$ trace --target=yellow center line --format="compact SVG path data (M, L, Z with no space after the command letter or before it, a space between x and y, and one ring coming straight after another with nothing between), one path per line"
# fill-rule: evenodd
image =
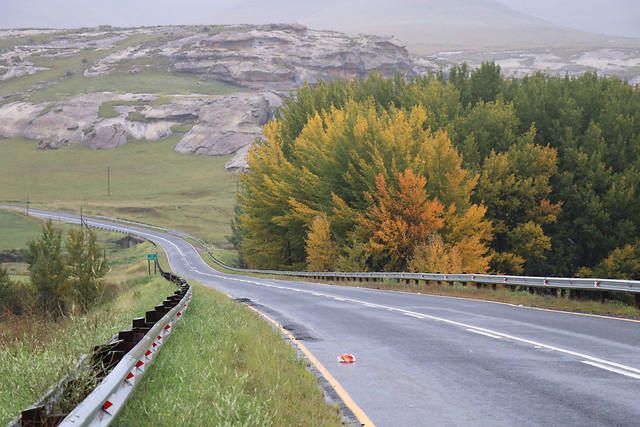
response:
M310 351L288 331L281 326L278 322L259 310L251 306L244 304L248 307L280 329L291 341L295 343L298 347L331 385L338 394L345 404L353 413L361 424L362 426L369 427L375 427L375 425L368 417L365 413L353 400L340 384Z

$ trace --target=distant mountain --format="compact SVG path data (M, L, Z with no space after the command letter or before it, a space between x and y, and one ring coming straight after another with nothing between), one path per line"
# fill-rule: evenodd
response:
M0 15L0 28L69 28L94 27L105 24L120 27L171 25L248 23L253 24L288 23L302 23L310 28L334 30L351 34L393 35L400 39L412 53L425 54L454 50L497 51L537 48L577 48L640 47L640 39L614 37L574 30L568 28L587 28L603 34L613 28L627 28L622 34L640 34L628 27L635 28L640 6L638 0L608 0L605 6L601 0L397 0L324 0L190 0L179 4L172 0L111 0L107 2L89 2L85 0L29 0L16 2L4 1ZM564 24L559 26L548 21Z
M580 45L604 45L611 42L612 37L593 34L561 27L516 11L494 0L398 0L391 2L384 0L326 0L322 2L306 0L245 0L232 7L201 19L200 23L244 23L261 24L275 22L297 22L313 28L334 30L349 33L366 33L398 37L414 53L431 53L444 50L465 49L495 49L499 50L519 48L554 47ZM616 44L628 45L635 42L623 39L617 39Z

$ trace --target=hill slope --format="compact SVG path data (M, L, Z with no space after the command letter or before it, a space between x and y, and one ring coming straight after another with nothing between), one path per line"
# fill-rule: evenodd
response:
M259 0L245 0L236 6L204 18L201 22L235 23L298 22L316 28L329 29L349 33L365 33L397 36L413 53L428 53L450 49L502 49L582 45L600 45L608 43L613 38L564 28L515 11L494 0L398 0L394 2L379 0L356 0L348 2L336 0L328 0L322 3L322 7L318 11L318 3L307 0L275 0L267 3ZM635 42L619 38L615 44L627 45Z

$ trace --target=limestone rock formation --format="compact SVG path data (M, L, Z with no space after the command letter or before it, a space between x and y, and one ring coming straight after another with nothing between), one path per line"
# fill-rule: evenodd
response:
M260 93L242 93L213 99L201 107L198 124L192 128L176 146L176 151L183 153L189 153L215 155L223 155L236 153L242 148L249 145L258 137L262 137L260 127L273 117L275 110L281 103L281 98L274 93L268 92Z
M389 77L398 73L406 78L426 70L419 70L403 45L393 39L373 36L347 36L338 32L312 30L300 25L280 24L256 27L247 32L224 32L200 39L197 46L187 52L177 52L171 55L173 70L180 73L192 73L255 89L293 89L306 81L313 83L319 80L329 80L337 78L361 78L373 70Z
M22 135L26 127L47 107L48 103L34 104L26 102L14 102L9 104L0 106L0 116L3 120L0 120L0 135L7 138Z
M89 79L113 73L140 73L151 67L151 72L186 74L196 74L201 80L214 79L238 86L238 92L224 96L193 94L170 95L159 101L155 94L102 92L79 95L60 102L30 103L30 93L55 85L73 75L66 75L52 81L42 82L19 96L24 100L0 105L0 135L4 137L22 136L38 141L40 149L55 149L68 144L81 143L93 149L113 149L132 139L152 141L164 138L175 132L185 132L175 148L180 154L235 155L227 164L228 168L246 168L245 158L251 143L262 136L261 127L273 117L284 96L306 81L313 84L320 80L363 77L373 70L389 77L397 73L407 77L422 73L428 69L424 61L415 61L401 44L392 39L366 35L352 36L330 31L319 31L295 24L274 24L258 26L243 25L209 28L180 26L131 29L98 28L71 32L44 31L33 33L26 29L22 33L42 36L44 41L15 46L0 52L0 71L7 79L24 72L38 72L29 61L30 55L45 55L63 57L79 55L86 49L112 50L93 63L87 62L83 75ZM148 41L142 44L118 48L118 42L143 34ZM6 94L5 99L17 99Z
M101 100L112 99L105 94L88 94L57 103L53 109L45 114L35 118L24 130L22 133L26 138L43 141L52 141L56 143L63 144L82 141L83 135L83 129L92 125L98 119L98 110Z

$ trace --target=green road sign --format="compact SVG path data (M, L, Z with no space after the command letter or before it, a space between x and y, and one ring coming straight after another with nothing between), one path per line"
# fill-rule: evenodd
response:
M157 254L153 253L155 254L148 254L147 257L147 259L150 261L159 259L157 258Z

